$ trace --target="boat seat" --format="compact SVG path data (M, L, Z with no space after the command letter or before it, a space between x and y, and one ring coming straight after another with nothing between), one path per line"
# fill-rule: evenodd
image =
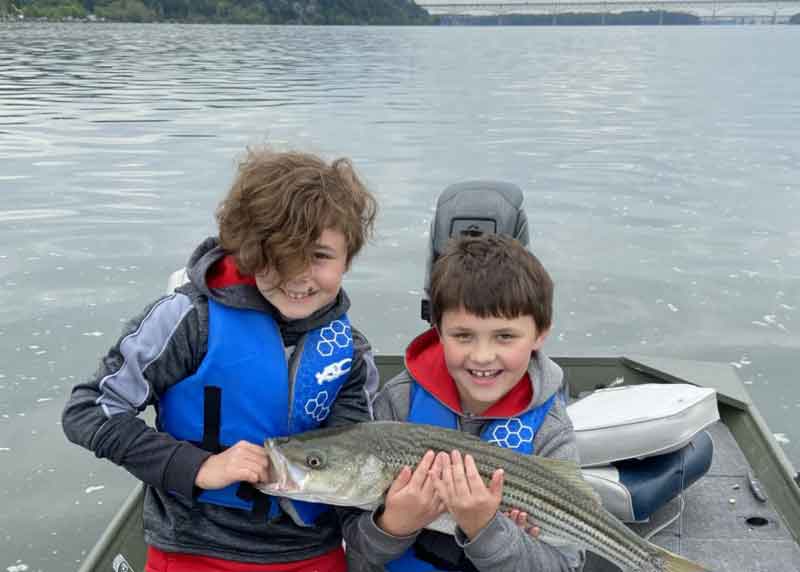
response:
M697 433L719 420L715 389L687 384L648 384L612 387L598 390L568 405L567 410L575 431L581 467L604 466L620 460L649 457L664 454L683 448Z
M600 389L569 405L567 410L575 429L578 451L585 478L599 494L605 507L624 522L645 521L653 513L674 498L708 471L713 455L713 444L705 429L719 419L715 390L686 384L644 384Z
M678 495L705 474L710 468L713 455L713 441L707 431L701 431L683 448L666 454L640 459L634 459L618 461L608 466L583 469L584 478L589 482L600 496L604 507L624 522L640 522L648 520L651 515Z

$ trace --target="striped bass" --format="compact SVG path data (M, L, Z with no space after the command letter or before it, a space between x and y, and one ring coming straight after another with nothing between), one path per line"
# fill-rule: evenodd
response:
M583 478L579 467L573 462L522 454L488 443L466 433L432 426L388 421L377 421L334 428L316 430L287 437L268 439L265 443L273 482L258 486L264 493L300 500L368 509L379 506L386 491L403 466L415 467L427 450L450 452L454 449L473 456L481 475L488 484L494 469L504 469L504 485L500 511L507 511L515 508L526 512L541 531L539 539L554 545L573 545L595 552L628 572L711 572L706 568L672 553L640 537L602 507L599 497Z

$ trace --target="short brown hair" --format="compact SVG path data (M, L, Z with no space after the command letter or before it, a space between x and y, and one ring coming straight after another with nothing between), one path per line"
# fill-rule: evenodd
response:
M216 211L221 247L235 256L240 273L254 274L267 268L275 269L283 280L288 280L310 264L314 245L326 228L343 232L346 240L348 265L371 235L377 210L376 200L359 179L350 161L344 158L337 159L329 165L315 155L297 152L276 152L264 147L248 149L238 166L238 172L230 190Z
M482 318L493 317L513 318L531 315L540 333L549 329L552 321L553 282L539 260L518 241L506 235L487 234L476 237L465 237L452 239L434 265L431 272L430 295L433 324L440 327L444 312L461 308Z

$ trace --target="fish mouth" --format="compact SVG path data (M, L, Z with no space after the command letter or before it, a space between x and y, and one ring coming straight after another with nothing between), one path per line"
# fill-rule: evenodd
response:
M270 462L269 474L270 478L269 482L256 484L256 488L266 494L295 500L322 503L339 506L354 506L366 510L370 510L379 506L383 491L388 488L389 482L375 490L367 491L360 490L357 482L351 482L344 486L338 483L328 486L313 478L313 471L287 457L279 446L286 438L270 438L265 441L265 450ZM361 471L372 471L374 475L379 473L379 467L373 465L379 461L373 459L368 461L361 467Z
M265 447L270 463L270 482L260 483L256 486L261 492L271 495L309 502L317 502L338 505L342 505L342 500L334 494L329 494L323 491L317 491L311 492L311 471L287 458L280 449L278 443L281 438L273 439L266 439Z
M270 462L270 481L266 483L260 483L258 488L265 492L280 494L285 496L291 493L300 493L303 489L303 484L307 477L307 471L300 469L294 464L290 462L280 450L275 439L270 438L266 440L265 445L266 453Z

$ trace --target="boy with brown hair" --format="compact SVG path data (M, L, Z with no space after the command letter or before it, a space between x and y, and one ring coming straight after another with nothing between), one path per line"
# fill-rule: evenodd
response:
M217 210L219 236L206 239L191 256L187 269L189 282L152 304L128 324L118 342L106 353L94 378L75 387L63 413L63 428L69 439L122 466L147 485L144 509L144 530L148 551L146 571L248 571L345 572L339 516L325 506L264 496L251 485L269 480L269 465L263 450L264 438L370 419L370 395L377 387L377 372L368 342L348 321L349 300L341 286L343 276L371 233L377 204L345 158L328 164L312 154L250 150L240 163L233 185ZM150 427L136 415L152 404L157 410L156 428Z
M514 449L521 453L577 461L576 441L564 402L561 368L540 352L552 322L553 283L538 259L516 240L499 234L453 239L433 266L430 283L430 303L434 328L417 337L406 349L406 370L386 384L373 403L375 418L436 425L467 432L497 445ZM416 572L435 570L492 571L566 571L581 567L581 553L569 547L558 548L540 541L527 528L527 515L513 511L509 516L497 513L502 493L502 471L496 471L487 487L479 475L473 458L454 451L449 454L428 452L414 471L406 466L389 489L382 510L360 516L358 523L364 542L349 547L357 554L362 569ZM446 510L458 524L455 537L423 529Z

